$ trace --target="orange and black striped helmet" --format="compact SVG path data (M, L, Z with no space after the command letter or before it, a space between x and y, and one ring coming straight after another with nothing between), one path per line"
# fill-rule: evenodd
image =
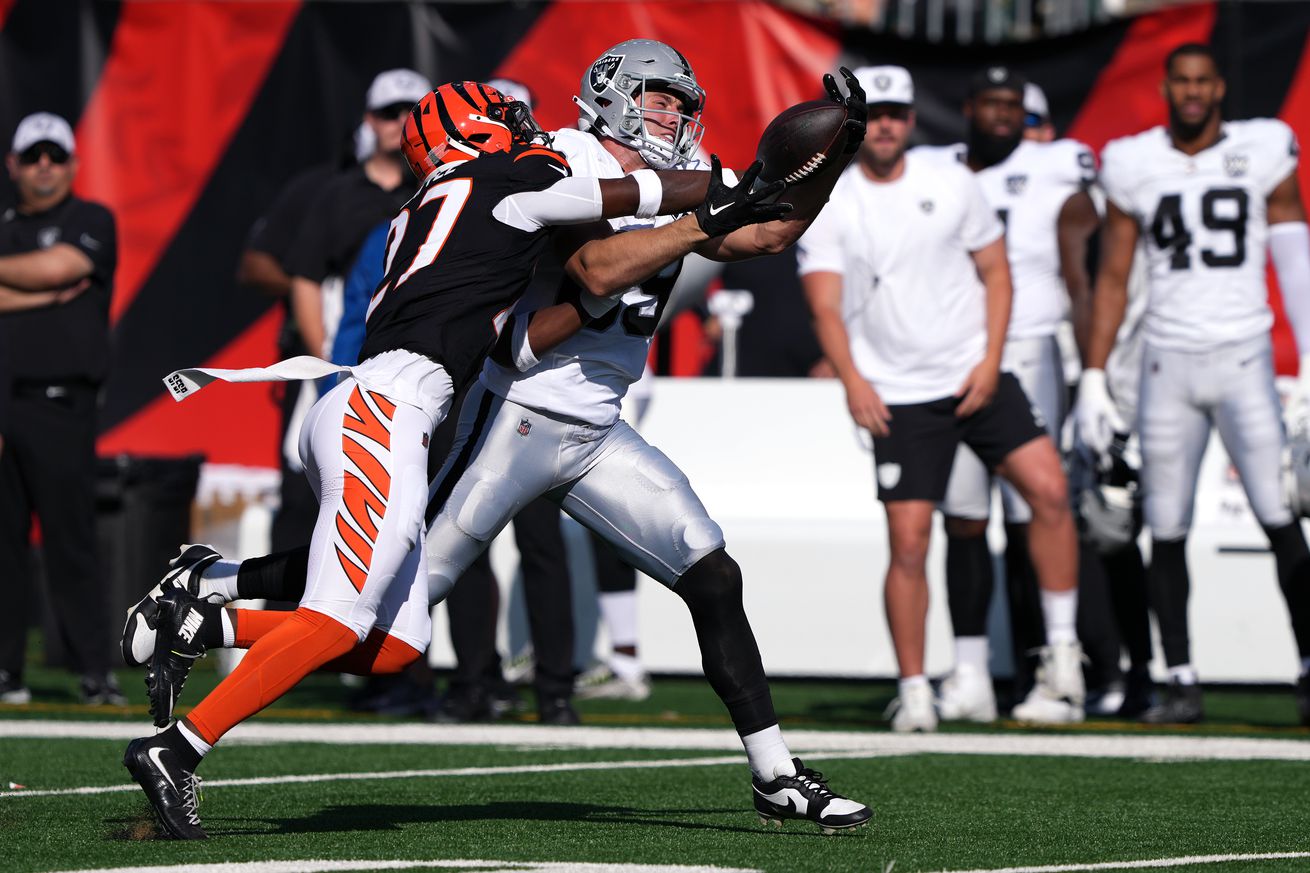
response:
M524 103L510 99L494 88L477 82L453 82L442 85L422 98L412 109L404 124L402 135L402 148L413 172L422 180L441 165L477 158L480 154L508 151L513 144L530 144L545 136Z

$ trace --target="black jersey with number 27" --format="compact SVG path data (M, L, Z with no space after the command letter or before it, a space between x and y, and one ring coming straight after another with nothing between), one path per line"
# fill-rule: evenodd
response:
M508 313L528 285L547 236L542 229L526 232L495 219L493 209L508 195L545 189L571 173L566 160L557 152L537 146L523 146L456 164L430 177L391 223L386 250L385 274L369 305L360 362L386 351L402 349L422 354L443 365L457 387L476 375Z

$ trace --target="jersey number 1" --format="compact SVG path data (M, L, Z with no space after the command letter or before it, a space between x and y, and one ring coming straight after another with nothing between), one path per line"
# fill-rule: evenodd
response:
M1202 223L1206 228L1217 231L1227 231L1233 235L1232 252L1220 253L1208 248L1200 251L1201 261L1208 267L1237 267L1244 263L1246 255L1246 224L1248 217L1248 194L1242 188L1220 188L1207 190L1201 197ZM1180 193L1162 196L1150 226L1150 232L1158 248L1170 251L1170 270L1185 270L1191 267L1190 249L1193 234L1185 227ZM1216 207L1225 202L1233 202L1235 214L1225 217L1218 214Z

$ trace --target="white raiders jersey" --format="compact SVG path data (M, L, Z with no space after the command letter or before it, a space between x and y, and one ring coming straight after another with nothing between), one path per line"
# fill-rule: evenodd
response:
M1089 148L1073 139L1046 143L1023 140L1004 161L975 173L986 198L1006 228L1007 255L1012 274L1013 300L1007 338L1022 339L1054 335L1069 313L1069 297L1061 275L1057 235L1058 214L1069 197L1095 182L1095 157ZM964 164L967 145L959 143L950 146L917 148L913 151Z
M611 311L543 355L538 364L526 373L486 360L480 380L491 392L526 407L600 426L610 425L619 418L621 402L631 384L642 378L651 342L664 304L681 268L681 259L650 280L623 293ZM568 128L553 133L554 149L566 156L576 177L619 178L625 175L619 163L592 134ZM533 286L516 307L516 314L526 314L557 303L553 287ZM662 226L675 220L680 216L658 216L651 220L628 217L609 220L616 232ZM710 169L708 165L694 159L677 169Z
M1224 123L1219 142L1192 157L1174 148L1164 126L1109 142L1102 153L1101 183L1110 202L1137 220L1145 253L1148 293L1144 323L1145 341L1163 350L1202 351L1219 345L1247 340L1268 331L1273 323L1265 277L1267 234L1267 198L1274 188L1296 170L1298 149L1292 130L1280 120L1256 119Z

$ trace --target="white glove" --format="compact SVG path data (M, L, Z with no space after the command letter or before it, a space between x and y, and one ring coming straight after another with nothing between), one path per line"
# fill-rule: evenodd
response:
M1086 369L1082 374L1079 383L1075 412L1080 438L1085 445L1099 456L1104 455L1108 450L1116 433L1125 433L1129 430L1119 413L1108 391L1105 374L1102 369Z

